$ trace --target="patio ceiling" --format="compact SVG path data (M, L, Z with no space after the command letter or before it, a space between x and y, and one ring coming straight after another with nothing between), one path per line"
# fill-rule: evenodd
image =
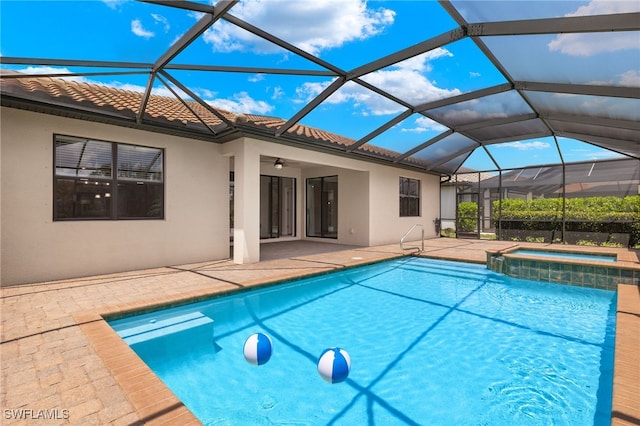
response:
M146 76L146 84L134 117L123 114L120 118L136 126L150 125L147 115L151 97L159 84L165 86L205 125L214 115L219 124L209 128L208 139L222 142L241 129L238 120L230 119L223 109L204 100L189 79L195 72L210 75L210 90L216 90L216 75L281 75L294 79L314 78L324 82L323 88L275 125L261 126L252 130L273 140L304 145L311 142L295 135L299 126L313 127L312 115L322 118L323 110L344 90L352 86L390 106L388 114L379 116L368 129L350 138L348 143L327 143L325 148L358 158L371 159L446 175L455 173L474 152L483 151L498 170L504 168L491 153L491 146L552 136L562 158L556 137L570 138L640 160L640 2L626 2L625 12L600 14L592 11L551 17L547 2L474 1L438 1L451 20L443 32L415 41L419 28L407 28L407 45L393 46L393 51L365 63L347 67L322 58L287 40L287 34L276 35L234 15L238 0L221 0L213 6L189 1L148 1L143 2L150 7L202 14L195 24L166 50L149 61L127 62L107 60L1 56L3 81L35 76L61 77L70 74L14 73L6 70L18 65L79 68L73 76ZM393 70L399 65L447 47L453 50L464 42L478 55L461 61L485 61L493 67L495 75L472 90L442 91L436 96L427 97L380 79L380 72ZM291 63L303 64L307 67L284 68L261 65L262 59L257 57L254 66L217 63L212 59L183 54L207 32L223 23L243 30L295 58ZM582 43L606 50L606 61L581 52L559 55L553 51L562 50L562 39L579 36ZM392 133L399 124L416 119L426 122L438 133L427 138ZM620 34L627 40L623 49L606 48L618 44ZM331 120L327 119L320 128L332 132ZM286 7L287 3L273 2L272 7ZM385 45L384 34L379 36L379 45ZM425 15L424 26L433 25ZM188 107L191 100L200 108ZM3 100L11 95L3 91Z

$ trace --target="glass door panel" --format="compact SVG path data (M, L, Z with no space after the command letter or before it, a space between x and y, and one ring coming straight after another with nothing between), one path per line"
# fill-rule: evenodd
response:
M295 178L262 175L260 177L260 239L277 238L284 236L295 236Z
M331 176L329 177L311 178L307 180L307 236L311 237L332 238L337 238L338 226L338 176Z

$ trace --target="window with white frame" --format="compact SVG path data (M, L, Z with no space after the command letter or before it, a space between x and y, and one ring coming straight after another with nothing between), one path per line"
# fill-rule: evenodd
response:
M420 181L412 178L400 177L399 184L399 211L401 217L405 217L420 216Z
M67 136L54 135L54 220L114 220L137 219L164 219L164 149Z

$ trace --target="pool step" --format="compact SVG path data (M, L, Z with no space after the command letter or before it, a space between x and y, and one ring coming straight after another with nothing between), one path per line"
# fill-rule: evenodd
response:
M214 320L200 312L194 312L182 315L174 316L169 318L157 320L150 320L147 324L136 325L132 327L118 329L117 332L129 345L142 342L166 335L171 334L206 325L213 324Z

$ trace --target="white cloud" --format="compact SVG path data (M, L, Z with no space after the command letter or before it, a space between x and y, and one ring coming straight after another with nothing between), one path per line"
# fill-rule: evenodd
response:
M131 22L131 31L136 35L147 39L155 36L155 34L154 33L143 28L141 21L137 19L136 19L132 21Z
M601 34L582 34L576 33L559 35L552 41L548 45L550 51L556 51L571 56L580 56L584 57L593 56L600 53L636 49L638 44L638 37L632 32L612 32L603 37Z
M167 18L161 15L157 14L153 13L155 14L151 14L152 18L156 21L156 23L163 25L164 31L166 34L170 29L170 25Z
M59 68L47 66L28 66L30 67L16 70L19 72L32 75L57 74L69 74L73 73L67 68ZM56 77L58 78L62 78L69 81L85 82L89 82L85 77L79 76L70 76L68 77Z
M216 99L206 100L206 102L216 108L218 108L236 113L245 113L266 114L273 110L273 107L266 102L253 99L247 92L240 92L233 95L233 99Z
M280 86L277 86L273 88L273 89L271 98L275 100L275 99L279 99L284 97L285 95L285 93Z
M469 75L470 77L475 78L480 77L481 75L481 73L477 72L470 72Z
M619 75L619 84L623 86L627 86L636 87L640 86L640 72L637 70L630 70Z
M428 80L424 73L431 70L430 60L453 55L445 49L439 48L434 50L362 77L363 80L389 93L414 105L418 105L435 100L461 94L458 89L449 90L436 87L434 83ZM353 82L348 82L325 101L330 104L339 104L349 102L361 110L361 115L379 115L396 114L405 110L406 108ZM297 103L309 102L327 87L331 82L322 83L306 83L297 89Z
M259 73L260 74L256 74L248 78L248 81L251 82L259 82L264 80L265 78L265 74Z
M214 98L217 96L217 92L212 91L208 89L197 89L196 94L197 94L203 98L206 99Z
M606 35L598 34L579 33L561 34L549 43L548 47L551 52L555 51L572 56L592 56L604 52L611 52L625 50L636 49L638 44L638 36L633 32L614 32ZM566 17L636 12L640 12L640 2L634 1L594 0L588 4L580 7L574 12L567 14Z
M416 127L410 128L405 128L401 129L401 133L402 132L423 133L429 131L445 132L448 128L426 117L422 116L415 120Z
M587 16L607 14L614 14L634 12L640 12L640 5L637 1L633 0L592 0L589 4L581 6L574 12L566 15L567 16Z
M117 9L118 7L126 2L126 0L102 0L109 8L113 9Z
M232 9L233 14L246 21L314 55L318 55L324 50L339 47L350 41L364 39L377 35L394 22L395 12L385 8L369 9L365 0L335 0L313 1L274 0L266 1L252 0L240 3ZM203 37L206 42L213 45L214 51L229 52L239 50L247 50L259 53L281 53L282 49L226 22L220 21L205 33Z
M551 145L546 142L539 141L525 142L518 141L514 142L511 142L492 145L498 148L514 148L521 151L536 150L548 149Z
M213 106L237 113L245 113L266 114L272 111L273 107L266 102L253 99L245 92L236 93L231 99L216 98L217 93L206 89L195 88L191 90L203 100ZM57 77L72 81L111 87L115 89L131 91L141 93L145 92L146 86L117 81L105 82L93 80L80 76L70 76L68 77ZM16 71L31 75L54 74L68 74L73 73L68 68L57 68L45 66L38 67L30 66ZM164 85L157 85L152 90L152 94L166 97L175 98L174 94ZM180 89L172 85L172 88L184 101L192 98ZM273 99L284 94L280 87L275 87L273 93Z
M175 43L183 37L184 33L182 33L177 35L176 35L172 41L170 42L170 46L174 45Z

